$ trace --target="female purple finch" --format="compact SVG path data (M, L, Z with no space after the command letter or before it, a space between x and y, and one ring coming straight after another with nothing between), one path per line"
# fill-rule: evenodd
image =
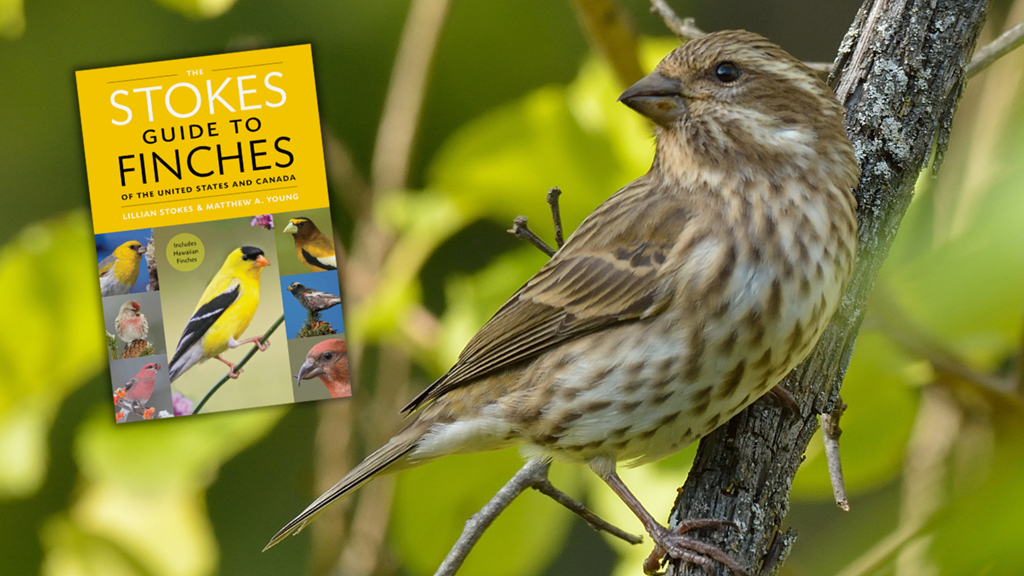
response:
M854 188L860 172L843 124L843 110L826 85L806 66L761 36L743 31L724 31L693 40L671 52L652 73L627 90L619 100L656 123L656 154L650 171L617 192L588 216L560 250L470 340L455 365L404 408L411 416L405 428L357 466L273 537L268 547L301 528L328 505L385 469L398 470L449 454L519 446L524 456L585 463L613 489L639 518L661 552L709 567L715 558L740 575L746 572L723 552L683 533L709 522L695 521L674 532L657 523L616 476L616 463L643 464L674 453L713 430L774 387L810 351L836 309L854 264L856 239Z

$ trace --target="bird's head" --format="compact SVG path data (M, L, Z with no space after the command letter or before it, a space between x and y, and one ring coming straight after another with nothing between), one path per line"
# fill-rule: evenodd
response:
M705 151L701 165L712 166L738 158L751 165L763 160L766 165L796 157L810 158L815 155L837 153L832 145L839 141L852 155L843 124L843 110L826 84L808 67L773 43L756 34L744 31L721 31L688 42L665 57L652 73L640 80L621 95L619 100L659 125L659 154L668 143L684 142L691 151Z
M290 233L299 236L311 234L318 229L315 224L308 217L297 217L289 220L289 222L283 230L284 233Z
M262 268L270 265L269 261L265 258L263 250L257 247L249 246L243 246L235 251L231 256L238 261L239 264L254 269Z
M155 363L147 363L143 368L144 371L156 371L160 369L161 367L159 364Z
M119 312L119 316L126 317L132 315L138 316L141 315L141 305L136 301L132 300L128 300L121 305Z
M294 294L301 293L305 289L304 285L298 282L292 282L287 288L288 291Z
M319 343L310 350L297 376L297 381L300 386L301 381L328 374L332 367L343 361L347 362L347 347L345 341L340 339L330 339Z
M146 247L138 241L133 240L126 242L120 246L115 250L117 256L121 258L131 257L133 258L137 258L146 253Z

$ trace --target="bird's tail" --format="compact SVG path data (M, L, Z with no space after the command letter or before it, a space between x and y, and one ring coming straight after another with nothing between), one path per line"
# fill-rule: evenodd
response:
M415 448L425 430L420 423L415 422L367 457L333 486L314 501L306 509L277 532L265 547L264 551L276 545L289 536L299 532L335 501L358 488L410 452Z

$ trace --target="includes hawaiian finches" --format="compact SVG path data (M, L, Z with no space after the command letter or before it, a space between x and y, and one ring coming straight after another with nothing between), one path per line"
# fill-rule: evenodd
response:
M140 259L146 252L146 247L136 241L132 240L124 243L116 248L113 252L99 263L99 278L102 297L127 294L138 279Z
M660 525L630 493L616 473L616 463L644 464L674 453L718 427L771 389L809 353L835 311L854 265L856 240L855 200L852 191L859 178L859 168L843 124L843 110L829 89L809 68L758 34L728 30L691 41L673 51L651 73L623 93L619 100L655 122L656 154L650 171L614 194L585 219L557 253L507 301L466 346L455 365L404 408L412 416L404 429L363 461L272 538L270 546L299 529L332 502L387 468L400 469L446 455L519 445L524 456L585 463L628 504L662 552L709 567L713 557L740 575L743 568L719 549Z
M305 287L304 285L298 282L293 282L287 288L301 305L306 309L312 312L321 312L340 304L341 300L339 296Z
M254 342L261 352L269 348L269 342L260 342L259 337L237 340L250 324L259 303L259 291L262 268L269 265L261 248L244 246L231 252L204 292L193 314L186 325L170 364L170 381L174 381L195 364L214 357L228 366L230 378L237 378L242 371L234 372L235 364L222 359L219 355L229 349Z
M346 341L339 339L330 339L319 343L310 350L297 376L297 383L300 387L302 380L317 377L325 384L332 398L346 397L351 396L350 374L347 356Z
M136 301L130 300L122 303L115 321L115 330L119 338L126 343L129 344L136 340L143 340L147 338L148 334L148 323L145 315L141 313L141 305Z
M297 217L290 220L282 232L293 234L296 257L310 270L315 272L337 269L335 249L332 237L322 233L310 219L305 217Z
M124 386L125 394L124 399L136 407L141 410L151 397L154 389L156 375L161 366L156 363L148 363Z

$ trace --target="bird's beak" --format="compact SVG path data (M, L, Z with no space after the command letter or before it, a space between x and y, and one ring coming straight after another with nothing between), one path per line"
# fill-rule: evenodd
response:
M144 254L148 251L147 250L146 246L142 245L141 245L135 249L136 252L140 254Z
M635 83L620 96L619 100L631 108L650 119L660 126L666 127L684 114L686 110L686 104L681 93L681 81L663 76L660 72L655 71Z
M303 363L304 364L300 367L299 374L296 376L298 385L301 386L301 381L305 379L311 379L320 376L324 374L323 370L308 360Z
M290 233L294 234L298 232L298 230L296 226L291 222L289 222L283 230L283 233Z
M156 370L160 370L161 368L162 367L158 364L156 365L155 365L154 369Z
M255 261L256 265L261 267L268 266L270 265L269 261L262 255L259 255Z

